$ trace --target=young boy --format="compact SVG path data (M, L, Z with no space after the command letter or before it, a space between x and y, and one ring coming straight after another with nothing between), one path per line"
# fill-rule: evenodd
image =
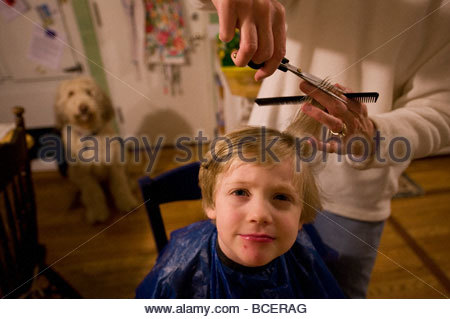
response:
M161 253L153 269L136 290L136 297L142 298L343 298L343 294L314 247L307 233L301 230L303 223L311 222L320 206L317 189L310 167L299 161L302 153L306 152L309 144L303 143L301 150L292 135L265 128L246 128L231 133L213 144L205 162L201 165L199 177L204 209L210 220L196 223L172 233L170 242Z

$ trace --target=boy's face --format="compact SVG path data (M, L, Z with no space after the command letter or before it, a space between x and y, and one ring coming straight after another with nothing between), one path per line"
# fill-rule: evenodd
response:
M300 225L301 206L300 195L293 182L293 167L291 161L285 160L280 163L265 166L257 164L244 163L236 159L227 171L219 175L215 190L215 208L207 208L206 212L209 218L215 219L218 232L218 241L221 249L227 257L242 265L253 267L264 265L288 251L295 242Z

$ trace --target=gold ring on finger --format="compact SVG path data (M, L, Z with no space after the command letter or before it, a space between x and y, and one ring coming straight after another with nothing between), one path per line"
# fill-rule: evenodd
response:
M343 124L342 128L340 132L335 132L330 129L330 133L334 136L339 136L341 138L345 137L347 133L347 127L345 123L343 121L342 125Z

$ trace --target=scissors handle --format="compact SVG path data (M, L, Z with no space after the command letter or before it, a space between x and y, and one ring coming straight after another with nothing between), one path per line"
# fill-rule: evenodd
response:
M288 68L283 64L289 63L289 61L288 59L284 57L281 62L279 66L278 65L278 69L284 72L287 72L288 70ZM259 64L257 64L252 61L251 60L248 64L249 67L253 69L259 69L263 67L265 63L264 62Z

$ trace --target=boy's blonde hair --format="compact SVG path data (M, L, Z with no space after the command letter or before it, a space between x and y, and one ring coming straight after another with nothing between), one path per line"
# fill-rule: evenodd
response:
M278 161L292 160L293 184L297 187L302 207L302 211L299 223L308 223L313 221L317 211L321 209L318 191L312 171L312 167L301 162L299 158L300 153L308 152L307 148L310 145L306 143L299 145L293 135L276 130L263 127L248 127L230 133L214 141L211 146L211 150L206 155L206 161L202 163L199 174L199 184L202 192L203 204L204 208L214 208L215 204L215 191L219 175L226 172L229 168L231 164L237 160L244 162L254 163L258 165L276 165Z

